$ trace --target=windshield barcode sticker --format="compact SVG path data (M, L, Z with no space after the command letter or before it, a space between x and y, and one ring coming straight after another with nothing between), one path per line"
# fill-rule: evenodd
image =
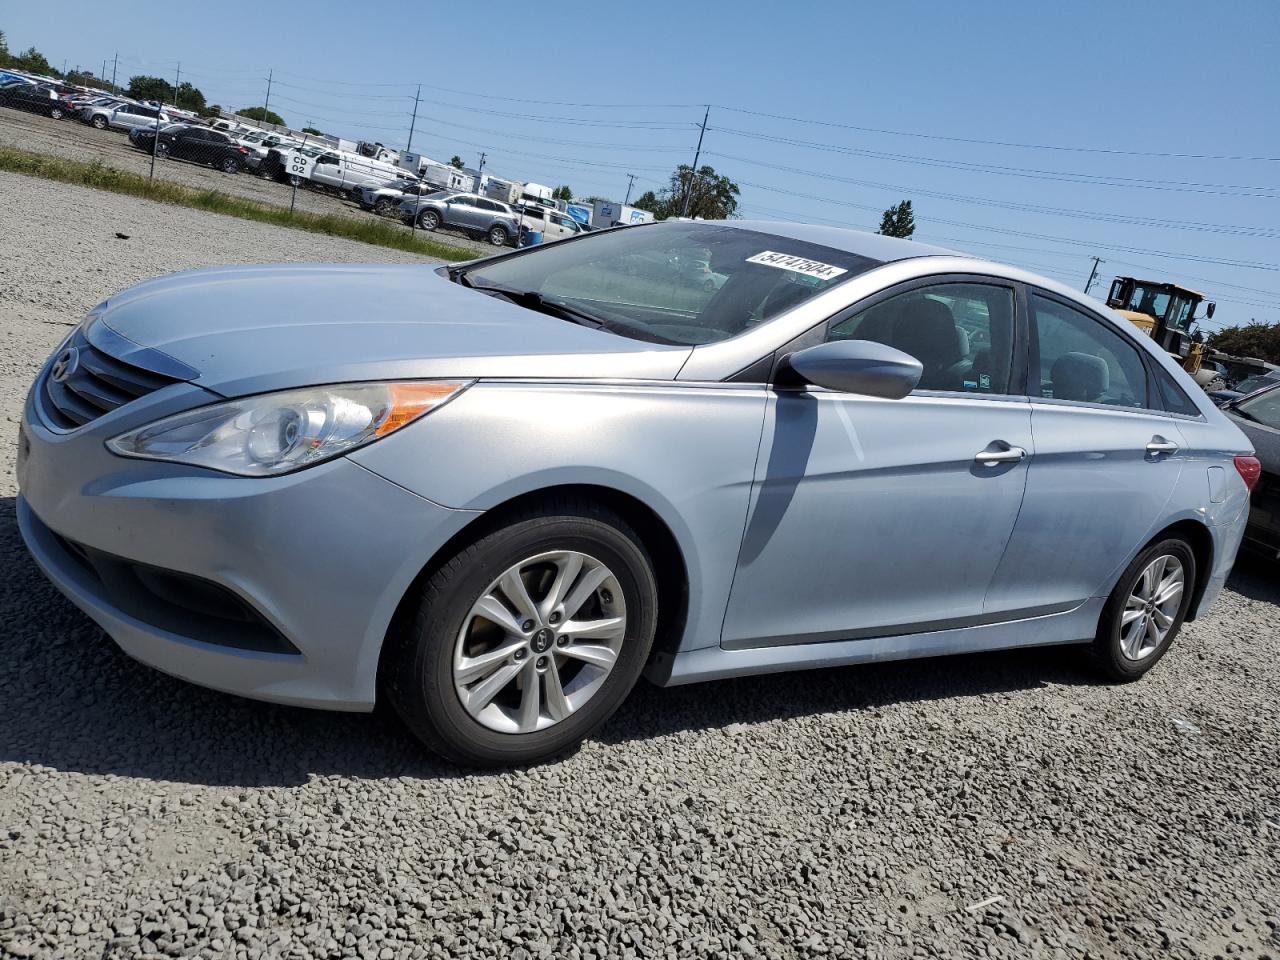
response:
M798 256L771 251L764 251L747 258L746 262L760 264L790 271L821 280L832 279L847 272L846 269Z

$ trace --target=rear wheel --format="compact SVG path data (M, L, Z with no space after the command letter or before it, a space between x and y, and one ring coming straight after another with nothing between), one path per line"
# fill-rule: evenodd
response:
M220 163L219 167L224 173L231 174L237 173L240 168L239 164L233 157L225 157Z
M393 200L384 197L377 200L373 207L374 212L381 216L389 216L393 214L396 208L396 204Z
M1152 545L1140 553L1124 572L1106 603L1091 650L1092 658L1102 673L1115 681L1131 681L1143 676L1164 655L1177 635L1189 608L1196 577L1196 560L1190 546L1181 539L1168 539Z
M108 125L108 121L106 117L101 115L94 115L91 120L91 124L95 129L102 130L106 129Z
M63 118L64 114L64 110L60 107L54 106L56 107L51 108L49 114L52 119L59 120Z
M490 766L531 763L553 757L579 744L612 714L639 678L653 641L658 597L651 563L637 536L620 516L592 504L571 502L519 515L474 541L441 566L422 587L415 616L393 635L383 671L384 688L397 712L417 737L446 758L469 765Z
M168 157L170 153L170 147L161 140L154 145L154 152L157 157L163 159Z

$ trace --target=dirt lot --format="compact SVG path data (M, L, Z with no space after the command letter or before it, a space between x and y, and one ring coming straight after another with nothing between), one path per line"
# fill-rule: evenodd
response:
M74 120L57 120L0 106L0 144L79 161L99 160L106 165L145 175L151 171L151 155L132 147L126 134L111 129L100 131ZM154 169L157 177L197 189L211 190L288 208L293 192L290 187L260 177L249 171L228 175L209 167L181 160L158 161ZM299 189L296 196L296 209L321 214L339 214L360 219L377 217L349 200L313 189ZM494 253L494 248L455 231L442 229L438 233L449 243L484 254Z
M636 957L1042 957L1280 957L1280 585L1276 567L1243 565L1210 615L1190 627L1150 677L1130 687L1097 684L1067 648L775 676L660 691L643 683L601 734L568 760L532 770L471 776L433 761L387 718L331 714L252 703L196 688L133 663L45 582L25 553L14 521L13 440L27 383L67 326L110 292L145 277L200 264L296 259L406 259L387 251L0 173L0 416L8 422L0 448L0 954L22 957Z

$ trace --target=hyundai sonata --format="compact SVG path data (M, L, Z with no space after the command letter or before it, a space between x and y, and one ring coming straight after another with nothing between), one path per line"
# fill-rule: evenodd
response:
M1153 342L1095 301L1024 271L902 240L826 227L740 221L663 223L607 231L455 267L298 265L207 269L149 281L96 306L37 374L20 431L18 518L28 546L47 576L134 658L190 681L253 698L363 711L385 696L419 738L451 759L474 764L526 763L570 749L607 719L642 674L665 685L774 671L1023 646L1083 643L1109 678L1133 680L1162 658L1184 621L1202 614L1220 592L1239 546L1258 465L1247 439ZM706 263L717 284L690 281L687 263Z

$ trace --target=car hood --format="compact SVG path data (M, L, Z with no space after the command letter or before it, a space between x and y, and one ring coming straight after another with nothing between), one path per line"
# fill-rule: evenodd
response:
M223 395L232 396L321 383L383 379L462 377L585 379L674 379L691 348L642 342L567 322L455 284L427 265L341 265L309 264L211 268L176 274L139 284L107 300L95 320L133 343L163 353L198 372L194 383Z

